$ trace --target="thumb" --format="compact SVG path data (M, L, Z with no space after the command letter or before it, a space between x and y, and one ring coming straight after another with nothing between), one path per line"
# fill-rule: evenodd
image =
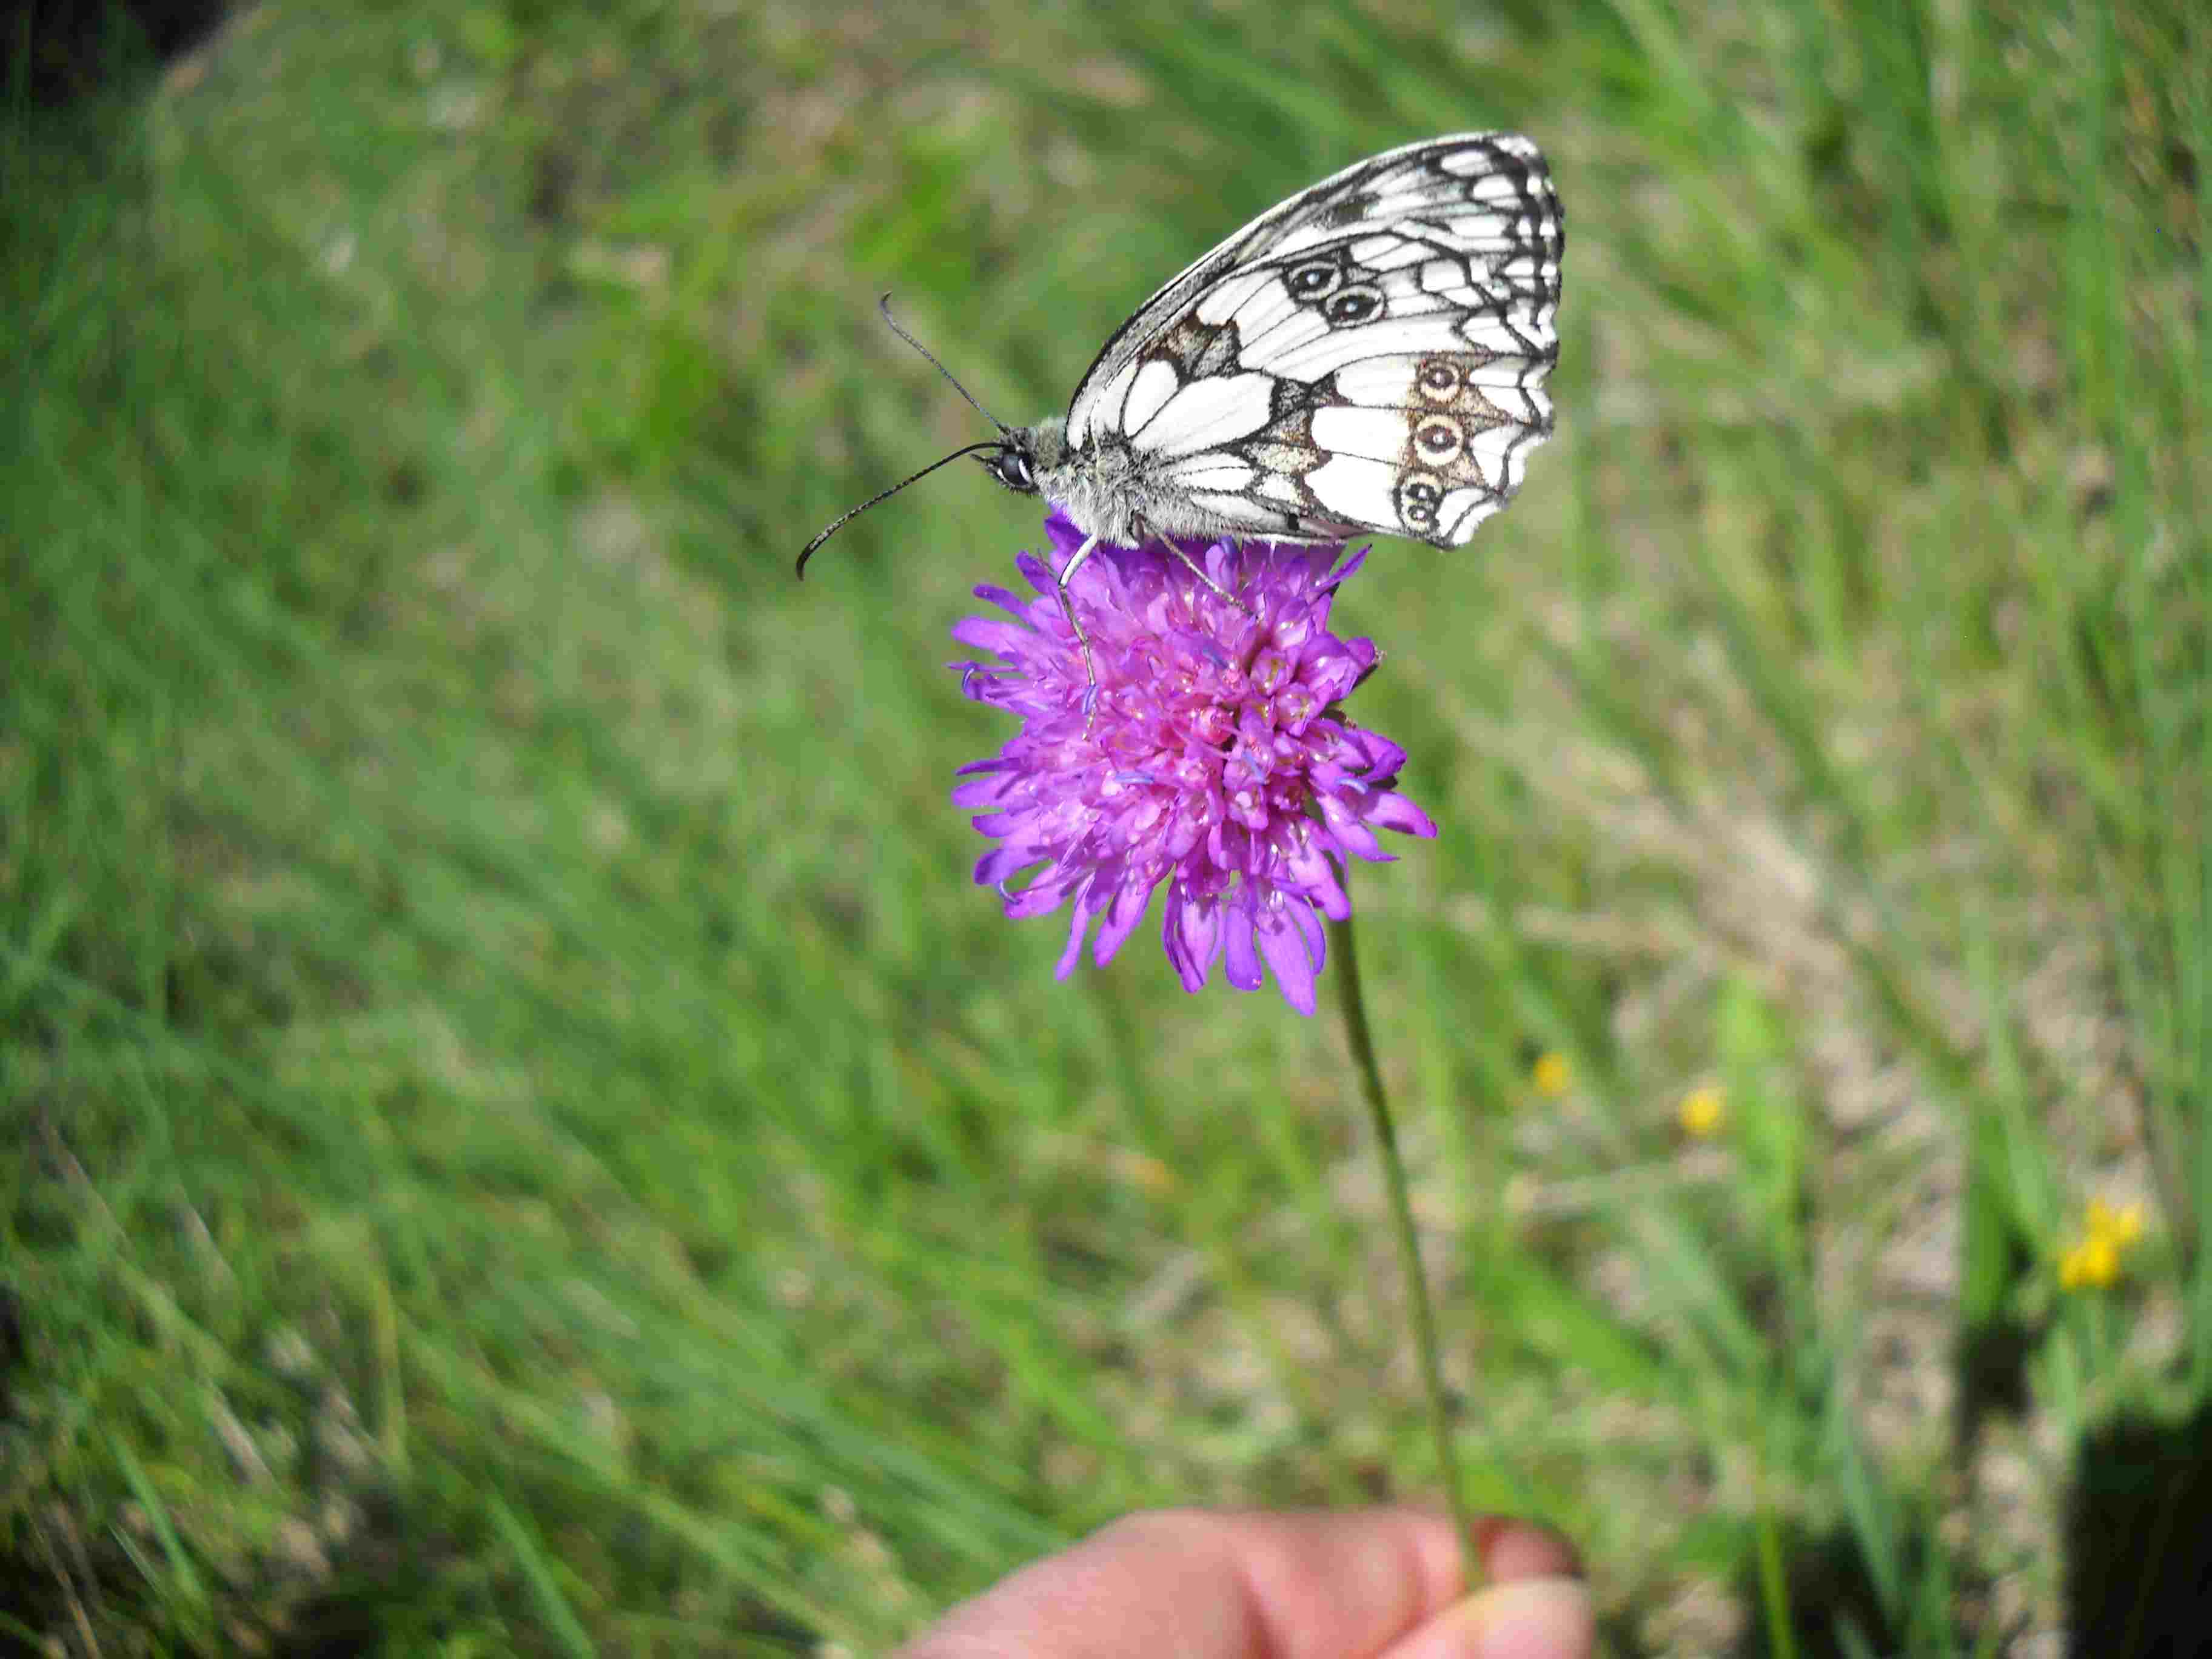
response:
M1594 1613L1587 1586L1578 1579L1562 1576L1520 1579L1492 1586L1455 1604L1388 1648L1377 1659L1589 1659L1595 1641Z

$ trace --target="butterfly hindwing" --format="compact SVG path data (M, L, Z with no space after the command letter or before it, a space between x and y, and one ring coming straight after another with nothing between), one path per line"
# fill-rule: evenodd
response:
M1273 209L1170 281L1111 338L1077 390L1066 422L1069 443L1094 455L1121 446L1150 494L1188 501L1190 520L1237 533L1332 538L1363 527L1456 547L1518 488L1527 451L1550 433L1552 415L1543 383L1554 361L1564 222L1538 150L1517 135L1475 134L1433 140L1366 161Z

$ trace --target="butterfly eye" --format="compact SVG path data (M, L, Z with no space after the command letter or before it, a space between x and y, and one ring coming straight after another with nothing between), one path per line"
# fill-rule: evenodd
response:
M1006 449L991 459L991 469L1000 483L1010 489L1023 493L1036 493L1036 485L1032 466L1029 458L1019 451Z

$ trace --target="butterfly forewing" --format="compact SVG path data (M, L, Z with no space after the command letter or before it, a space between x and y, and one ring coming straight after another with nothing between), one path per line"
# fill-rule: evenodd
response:
M1066 430L1079 461L1101 466L1116 447L1147 498L1187 503L1186 523L1238 533L1331 538L1362 527L1456 547L1518 489L1528 451L1550 434L1553 411L1542 386L1555 360L1564 218L1536 146L1515 134L1469 134L1433 140L1372 158L1313 186L1255 220L1162 288L1107 343L1076 391Z

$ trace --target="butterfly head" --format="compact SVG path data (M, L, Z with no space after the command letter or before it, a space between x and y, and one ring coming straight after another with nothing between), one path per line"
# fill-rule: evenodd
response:
M1036 455L1020 431L1014 431L993 449L977 456L988 472L1005 488L1020 494L1034 495L1038 492Z
M1066 457L1064 422L1055 419L1026 428L1004 429L995 446L978 457L995 481L1015 493L1035 495L1043 492L1043 481L1065 463Z

